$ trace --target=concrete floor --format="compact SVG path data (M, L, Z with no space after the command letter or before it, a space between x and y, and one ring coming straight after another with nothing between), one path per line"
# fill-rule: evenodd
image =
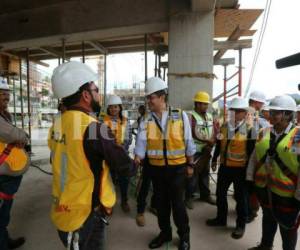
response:
M55 229L51 223L49 217L51 181L51 176L43 174L35 168L31 168L29 172L24 177L22 185L16 197L15 203L12 212L12 217L9 230L13 237L21 236L25 236L27 240L26 244L19 250L63 250L64 248L59 240ZM224 229L220 228L210 228L205 225L205 219L214 217L216 213L216 207L204 203L196 202L194 210L189 210L189 214L191 227L191 245L193 250L199 249L204 250L243 250L256 245L260 238L261 230L260 228L261 218L257 218L256 221L248 226L244 237L239 240L235 240L230 237L231 231L234 225L234 202L230 201L229 227ZM147 225L142 228L137 227L135 223L135 203L132 197L131 202L132 212L126 216L121 210L119 204L116 205L113 217L108 228L107 241L107 250L146 250L148 242L158 233L158 229L156 217L150 213L146 213ZM175 227L173 227L174 241L168 246L166 245L160 249L167 249L172 250L177 249L176 244L178 240ZM275 250L281 249L280 237L277 233ZM50 165L44 165L43 169L50 170Z

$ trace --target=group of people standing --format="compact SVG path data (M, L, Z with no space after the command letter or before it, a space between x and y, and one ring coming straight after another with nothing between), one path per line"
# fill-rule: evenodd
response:
M145 217L146 199L151 183L153 188L151 204L157 215L159 230L158 235L147 245L151 249L155 249L172 240L171 215L172 214L179 238L178 250L191 250L189 217L186 208L193 209L196 191L198 186L201 200L217 207L216 216L206 221L206 225L211 227L226 226L228 209L227 195L229 187L233 184L237 218L235 227L231 234L232 238L239 239L243 237L247 224L254 220L260 206L263 212L262 223L262 238L260 244L250 250L272 250L274 238L278 225L281 233L283 250L296 250L297 230L299 225L300 195L300 129L294 121L294 116L297 109L295 101L290 96L284 95L273 98L267 106L264 94L258 91L252 92L248 101L240 97L233 98L227 108L223 122L209 113L210 97L205 91L196 92L193 101L195 110L187 112L168 105L168 85L158 77L149 78L145 85L145 96L148 109L141 107L134 150L134 161L129 155L129 147L132 143L132 131L129 120L122 114L122 99L117 96L111 96L108 100L106 114L100 115L99 90L95 84L97 76L87 65L79 62L68 62L60 65L53 71L52 84L55 97L60 99L65 110L55 120L49 132L48 144L51 151L51 161L53 172L52 202L51 218L58 231L59 236L66 249L83 250L103 250L106 227L116 201L115 185L120 187L121 207L125 213L129 213L128 190L130 177L135 175L138 168L142 168L137 199L137 212L136 221L139 227L146 224ZM2 173L0 176L0 216L5 215L1 210L11 207L10 190L3 190L7 186ZM7 147L23 151L24 139L9 140L0 134L0 139L9 155ZM12 250L6 228L8 221L6 212L6 220L0 219L0 243L5 242L7 248ZM212 197L209 185L210 168L215 172L218 168L216 194L216 202ZM12 162L1 154L0 159L0 172L4 163L15 174ZM9 124L2 110L0 123L3 119ZM0 89L0 109L2 97L6 100Z

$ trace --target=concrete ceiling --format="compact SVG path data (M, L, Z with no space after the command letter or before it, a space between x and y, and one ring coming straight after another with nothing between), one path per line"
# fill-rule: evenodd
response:
M191 7L193 11L210 11L215 9L216 8L234 8L237 6L238 2L238 0L191 0Z

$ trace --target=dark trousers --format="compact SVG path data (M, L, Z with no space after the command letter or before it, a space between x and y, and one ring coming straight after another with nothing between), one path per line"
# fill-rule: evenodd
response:
M110 169L111 176L113 181L115 185L119 185L120 189L121 202L127 202L128 198L128 191L130 179L129 177L125 176L118 175L115 171L111 170Z
M183 201L183 197L185 188L186 170L186 166L176 166L178 167L171 166L165 167L151 166L149 167L151 175L155 197L155 201L157 212L158 221L159 227L162 233L168 236L172 234L170 218L172 210L174 222L178 230L178 234L180 239L188 241L189 239L189 221L185 206Z
M295 250L297 242L297 234L298 226L297 221L299 213L299 209L295 204L295 200L292 198L284 198L277 195L273 193L268 194L267 188L261 188L255 187L255 190L263 211L262 226L262 234L261 245L268 247L272 247L275 235L279 226L282 242L282 250ZM270 196L272 199L272 210L269 202Z
M268 247L272 247L273 245L274 238L278 227L278 223L274 217L270 208L262 208L263 212L262 227L262 235L261 244L264 246ZM284 227L280 225L279 227L282 240L282 249L285 250L294 250L296 249L297 239L297 228L295 229L287 229ZM289 215L287 214L283 214L281 219L284 220L289 220Z
M142 172L140 188L137 198L137 213L144 213L147 205L147 197L150 190L151 183L151 181L152 183L148 164L144 163ZM153 192L151 199L150 207L155 208L155 199L154 194Z
M7 227L10 221L10 214L13 203L13 200L4 200L0 199L0 249L3 250L7 250L8 238L8 234ZM2 192L9 195L13 195L17 192L21 182L22 178L22 176L16 177L4 176L0 176L0 192Z
M90 214L90 215L82 227L78 230L79 236L79 249L82 250L104 250L105 248L105 228L106 226L102 220L100 219L101 217L98 213L94 212ZM68 232L58 231L59 237L66 248L68 245ZM71 248L73 250L73 244Z
M249 218L256 217L259 209L259 204L255 191L255 189L252 182L247 182L247 195L246 193L247 199L246 198L247 206L247 217Z
M236 226L243 227L244 229L246 222L247 211L246 202L246 196L245 173L245 168L241 167L242 168L232 167L226 167L221 165L218 173L217 190L216 194L217 198L216 203L217 201L217 218L221 221L225 223L227 222L228 206L227 197L227 193L230 186L233 182L234 192L234 198L236 202L236 209L237 215Z
M205 166L201 166L201 170L195 169L193 176L191 178L187 178L186 183L186 191L185 195L186 199L188 199L192 198L193 193L195 193L197 188L197 183L198 185L200 194L200 198L202 198L204 199L210 196L211 192L210 193L209 182L209 172L210 168L209 163Z

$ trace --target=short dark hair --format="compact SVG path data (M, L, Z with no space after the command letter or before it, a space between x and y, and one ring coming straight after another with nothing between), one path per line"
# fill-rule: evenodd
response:
M168 102L168 95L167 90L160 90L158 91L152 94L154 94L158 96L158 97L165 96L165 102Z
M80 101L81 95L84 90L88 90L90 85L90 82L88 82L81 86L77 92L70 96L63 98L62 103L63 101L63 104L67 109L76 104Z

